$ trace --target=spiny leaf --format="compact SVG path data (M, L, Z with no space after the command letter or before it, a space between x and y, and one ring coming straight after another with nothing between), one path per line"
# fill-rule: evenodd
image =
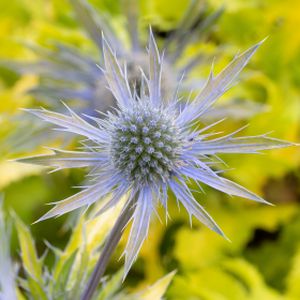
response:
M35 164L56 168L57 170L67 168L73 168L88 167L88 166L92 167L98 164L100 165L105 158L105 154L98 152L89 152L71 151L67 151L56 149L50 149L55 153L51 155L42 155L25 158L19 159L16 161L24 163Z
M195 199L186 187L177 183L177 182L173 180L169 182L171 188L175 196L183 205L191 217L194 215L197 219L209 228L222 236L226 238L225 234L222 231L213 219Z
M36 281L33 277L29 277L27 281L28 281L28 284L30 292L30 296L31 296L33 300L48 300L47 294L45 290L43 289L43 285Z
M264 40L253 46L240 55L233 59L233 61L215 77L211 74L208 80L206 85L201 92L196 98L195 101L199 103L198 110L198 114L202 113L213 104L214 101L224 93L229 86L236 78L249 61L254 54L258 48L264 41Z
M105 141L107 137L105 132L100 129L93 126L84 120L73 111L67 107L71 115L71 116L66 115L54 112L44 109L31 109L25 110L35 115L41 119L53 124L59 126L61 131L66 131L84 136L94 141L101 142Z
M114 96L117 100L120 106L125 106L133 104L131 102L132 97L126 74L122 69L115 55L106 40L104 39L103 47L103 51L105 67L105 76L110 89Z
M172 271L174 272L171 272L159 280L149 287L144 291L139 294L139 298L137 299L144 300L161 300L163 297L167 289L176 273L176 271Z
M136 207L134 211L133 222L131 228L129 237L126 245L125 252L125 260L124 273L123 280L126 277L132 265L135 260L146 237L148 233L148 229L150 224L151 215L153 210L152 203L153 201L150 189L149 188L145 188L140 191L138 198Z
M200 169L192 168L191 167L187 168L183 167L182 169L182 173L187 176L201 182L227 194L241 197L252 200L258 202L271 205L271 204L257 195L249 191L245 188L239 185L238 184L227 179L219 176L217 174L213 175L212 174Z
M43 283L42 272L42 262L37 255L33 238L29 230L23 222L16 216L13 216L16 222L16 226L19 240L21 249L21 254L23 265L25 269L29 276L33 278L39 284Z
M68 287L68 283L76 256L78 251L74 251L64 262L60 272L55 280L53 295L54 299L58 299L61 298L62 300L65 299L65 295L67 291Z
M70 238L67 245L60 255L57 259L57 262L54 267L52 272L54 281L56 281L63 267L64 261L80 248L83 243L83 235L84 217L82 216L73 230Z
M236 78L249 61L254 54L258 48L264 41L264 40L253 46L240 55L236 57L215 77L213 74L212 69L206 84L200 93L199 93L191 104L187 105L180 116L178 121L184 123L188 123L193 121L197 118L201 116L207 109L211 107L214 103L230 86L230 85Z
M99 300L106 300L111 298L117 291L121 286L122 284L122 279L123 269L121 269L109 279L107 283L103 286L99 293L99 295L94 299Z
M71 211L86 205L90 205L99 199L99 198L103 191L103 187L100 185L95 185L83 190L82 191L63 200L56 203L55 207L53 208L44 215L38 220L35 222L39 222L53 217L59 216L63 214Z
M149 88L150 100L154 105L158 106L161 102L161 71L162 73L161 64L161 60L157 45L151 29L150 28L149 47Z
M265 135L245 137L233 137L230 135L215 139L206 141L202 141L194 145L193 147L197 152L199 154L206 154L229 153L255 153L261 150L273 149L287 147L293 145L292 143L269 137Z

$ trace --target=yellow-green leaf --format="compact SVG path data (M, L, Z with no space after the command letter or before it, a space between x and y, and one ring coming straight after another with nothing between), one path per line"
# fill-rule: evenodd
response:
M20 219L15 216L16 224L21 251L21 254L24 268L29 275L38 282L41 283L43 282L42 275L42 261L40 260L39 259L37 255L33 238L29 230L26 226Z
M168 274L149 287L140 294L138 299L143 300L161 300L166 291L174 276L176 272L177 271L173 271Z

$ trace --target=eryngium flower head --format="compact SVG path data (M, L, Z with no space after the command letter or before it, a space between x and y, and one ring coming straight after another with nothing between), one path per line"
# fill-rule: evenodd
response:
M184 138L181 133L174 120L167 110L159 109L145 103L136 102L127 109L125 109L116 116L110 119L112 123L110 153L115 168L121 173L130 181L138 181L145 184L150 184L158 180L167 181L179 160L182 147L184 142Z
M213 170L213 157L220 153L255 153L260 150L285 147L291 144L267 136L235 137L236 132L215 139L208 131L214 124L195 130L194 123L199 120L226 90L247 63L261 43L256 45L237 57L220 73L215 77L212 72L205 86L193 102L181 106L175 91L173 99L166 102L161 93L162 60L153 37L150 31L148 76L141 72L141 89L139 93L131 89L128 81L126 69L121 68L115 54L105 41L103 49L104 57L104 72L108 85L118 104L116 111L108 113L104 119L91 117L97 125L93 126L69 109L70 116L45 110L31 110L31 112L46 121L56 125L62 130L85 137L86 151L70 151L54 150L54 155L45 155L24 159L20 161L50 166L56 169L90 167L89 177L93 180L80 192L60 202L56 202L54 207L39 220L43 220L63 214L83 206L88 206L110 194L110 200L101 208L101 212L116 205L123 195L127 195L129 201L136 200L131 229L125 252L125 275L129 271L147 235L151 216L159 202L167 209L168 190L172 191L176 198L186 209L190 217L194 216L212 230L224 236L220 228L193 196L187 182L191 180L205 184L225 193L250 199L258 202L267 203L265 200L237 184L220 176L218 171Z

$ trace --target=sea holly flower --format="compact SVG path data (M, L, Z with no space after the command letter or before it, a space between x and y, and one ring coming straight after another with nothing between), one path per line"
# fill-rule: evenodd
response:
M89 167L88 182L80 192L62 201L54 203L54 207L38 221L59 216L78 208L91 205L108 195L112 195L108 202L104 202L100 213L118 204L122 196L127 195L128 200L125 205L133 205L132 224L125 252L125 275L128 273L147 235L152 214L160 203L167 211L168 193L172 192L179 203L184 206L190 217L194 216L212 230L225 237L225 235L213 219L195 199L189 187L190 181L206 185L230 195L238 196L262 203L267 203L264 199L241 186L221 176L214 168L214 157L221 153L255 153L261 150L286 147L292 144L265 135L245 137L236 137L236 132L216 138L209 130L216 122L195 130L195 125L215 103L218 99L230 86L255 52L261 43L257 44L238 56L221 72L216 76L211 73L205 85L193 101L181 104L175 89L173 98L165 99L162 90L163 61L153 36L150 30L148 53L148 75L141 71L141 83L139 92L130 86L126 67L122 67L115 54L105 40L103 46L104 67L103 72L110 90L118 105L114 112L108 112L102 119L92 115L93 125L68 108L70 114L63 114L43 109L32 109L31 113L48 122L57 126L59 130L83 136L85 149L76 151L54 150L54 155L44 155L22 159L21 162L32 163L49 166L56 169Z

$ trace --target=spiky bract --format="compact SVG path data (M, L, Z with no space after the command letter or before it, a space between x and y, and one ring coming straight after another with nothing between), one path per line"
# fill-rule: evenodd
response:
M248 137L236 137L236 132L217 138L208 131L215 123L197 130L193 126L212 106L227 89L247 63L261 43L257 44L238 56L221 72L215 77L212 72L203 89L192 102L188 102L182 106L174 91L174 97L166 101L161 91L162 60L152 34L150 31L148 63L148 77L142 72L140 76L141 84L139 93L131 88L128 80L126 68L121 68L115 54L105 41L103 46L104 68L103 72L109 87L118 104L118 108L115 113L108 113L105 119L91 117L97 125L92 125L70 110L70 116L45 110L31 110L31 112L46 121L58 126L60 130L77 134L85 137L86 151L67 151L55 150L54 155L46 155L20 160L24 162L51 166L57 169L83 167L91 167L89 178L93 178L82 191L60 202L39 220L61 215L80 207L90 205L107 195L111 195L110 201L102 206L101 211L115 206L123 195L128 195L128 202L136 198L130 234L125 251L125 276L135 259L147 234L152 213L159 202L167 209L168 190L172 191L176 198L186 209L191 217L194 216L211 229L224 236L221 230L205 210L195 199L187 184L190 180L210 186L225 193L250 199L258 202L267 203L265 200L237 184L220 176L218 171L214 171L214 157L220 153L254 153L260 150L285 147L292 144L263 135Z

